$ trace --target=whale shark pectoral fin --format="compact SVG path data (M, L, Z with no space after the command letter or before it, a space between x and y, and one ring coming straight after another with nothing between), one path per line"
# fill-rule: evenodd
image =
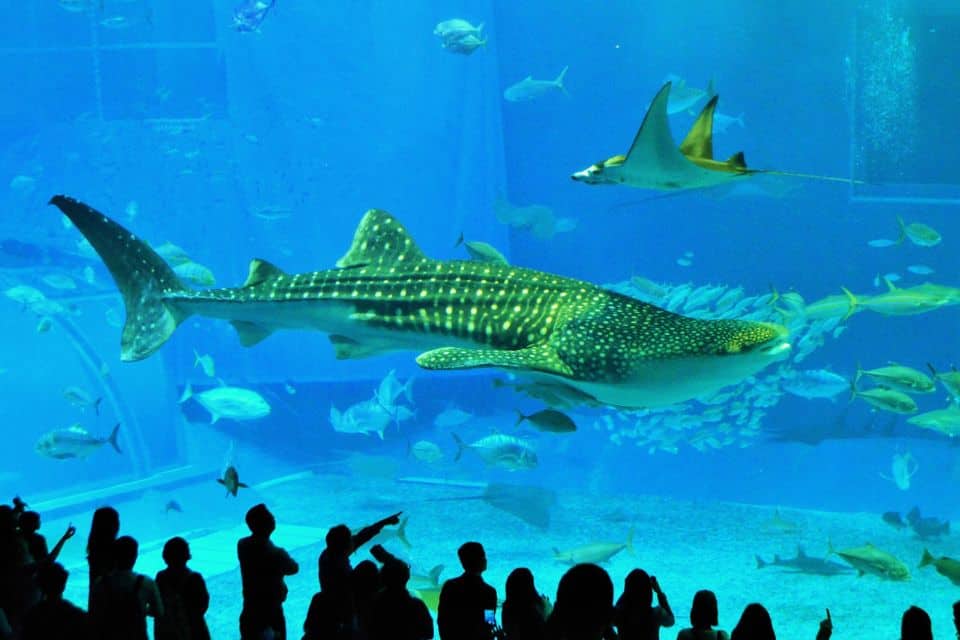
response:
M402 224L386 211L371 209L365 215L357 227L351 247L343 257L337 261L336 266L342 268L359 267L369 265L377 265L403 263L409 264L425 261L426 257Z
M559 356L555 350L548 343L541 343L522 349L514 350L476 349L449 347L436 349L420 354L416 359L417 363L425 369L448 370L490 367L535 371L562 376L570 376L574 372Z
M335 334L331 334L328 338L334 348L335 358L339 360L350 359L359 359L384 354L392 349L388 346L381 345L374 343L362 342L346 336Z
M265 260L259 259L254 259L250 261L248 277L242 287L249 287L258 285L275 278L286 275L286 273L278 267Z
M252 322L235 320L231 322L238 334L242 346L247 347L252 347L267 338L272 334L272 329Z
M701 111L679 148L680 152L686 156L707 159L713 159L712 134L714 114L719 97L715 95L708 102Z

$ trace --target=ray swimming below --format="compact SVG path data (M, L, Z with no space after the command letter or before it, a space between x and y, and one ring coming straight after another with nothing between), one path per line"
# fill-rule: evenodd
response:
M253 259L246 282L241 287L191 290L147 243L97 210L67 196L55 196L50 202L63 212L100 255L121 292L127 314L121 337L121 360L138 361L156 352L186 318L196 315L227 320L234 325L244 346L253 346L279 329L307 329L328 333L338 358L360 358L400 350L418 350L417 364L426 369L451 370L490 367L508 369L544 384L564 387L591 403L633 408L661 406L690 399L738 382L789 354L786 328L776 324L735 320L705 320L686 317L582 281L520 267L486 262L428 259L399 221L386 211L370 210L362 217L350 248L333 269L291 275L263 260Z

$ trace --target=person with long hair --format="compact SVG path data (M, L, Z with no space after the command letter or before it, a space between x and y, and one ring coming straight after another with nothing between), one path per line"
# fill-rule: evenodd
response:
M513 569L506 581L506 597L502 605L501 616L502 628L507 640L544 640L546 620L549 614L549 600L536 589L533 574L527 567Z
M86 549L89 572L88 607L89 612L92 602L92 595L98 582L115 569L116 563L115 544L120 528L119 514L113 507L105 506L97 509L93 515Z
M625 579L624 591L615 606L614 622L621 640L659 640L660 627L667 628L674 626L675 618L666 596L660 587L656 577L649 576L647 572L638 568L630 572ZM657 596L657 605L653 606L653 596L655 592Z

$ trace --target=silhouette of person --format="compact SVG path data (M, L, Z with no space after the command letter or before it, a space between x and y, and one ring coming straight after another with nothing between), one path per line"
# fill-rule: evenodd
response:
M122 536L116 539L114 555L116 566L115 570L98 581L91 601L93 605L90 610L91 620L96 636L102 640L147 640L146 616L159 617L164 613L162 600L156 584L150 577L133 572L138 554L138 543L131 536Z
M372 560L362 560L353 569L351 579L355 617L353 635L354 640L363 640L368 638L373 616L373 603L382 586L380 568Z
M374 597L369 629L369 640L431 640L434 634L433 620L423 601L410 595L406 588L410 575L409 565L399 559L390 559L384 563L380 573L383 589Z
M401 511L362 529L354 535L346 525L342 524L332 527L325 537L326 547L321 553L318 560L318 573L320 586L323 596L325 611L335 618L328 622L330 628L339 629L341 634L351 634L355 624L355 612L352 579L353 570L349 557L359 548L371 540L387 526L399 524Z
M818 632L816 636L816 640L829 640L832 634L832 621L829 607L825 611L825 618L820 622Z
M489 638L491 634L490 626L485 619L485 611L495 610L497 605L497 594L495 589L483 580L482 575L487 568L487 560L483 546L478 542L463 543L458 550L458 556L464 571L460 576L444 581L439 598L437 623L441 640L478 640Z
M769 613L763 605L758 603L751 603L746 606L739 620L733 629L730 636L731 640L776 640L776 636Z
M547 621L547 639L552 640L598 640L602 638L615 637L612 631L614 608L614 593L613 584L608 573L597 564L575 564L562 576L558 586L553 610Z
M624 583L624 591L615 605L614 622L621 640L658 640L661 627L668 628L674 626L675 618L666 596L655 577L651 577L643 569L634 569L627 576ZM653 596L655 592L657 596L657 606L653 606Z
M120 527L119 513L111 507L100 507L93 514L86 550L89 571L88 610L92 610L92 600L96 584L99 580L113 571L115 567L115 543Z
M299 566L284 549L276 546L271 542L270 537L276 527L275 518L265 505L261 503L249 509L245 519L252 534L239 540L237 548L240 565L243 594L243 606L239 621L241 640L262 640L266 637L271 637L275 640L286 640L286 626L282 606L288 592L283 577L298 573Z
M502 605L501 618L502 628L507 640L543 640L545 636L546 620L549 613L549 599L537 591L532 572L525 566L513 570L508 576L505 587L505 599Z
M27 546L17 528L17 511L7 505L0 505L0 607L4 612L10 627L15 631L19 628L22 616L29 606L35 602L37 596L32 579L32 564Z
M699 590L694 596L690 614L691 627L683 629L678 633L677 640L722 640L730 638L725 631L712 629L718 624L718 606L716 595L711 590Z
M19 517L19 527L29 552L35 563L56 561L66 541L73 537L77 529L70 524L63 535L54 547L52 551L48 551L48 547L44 536L39 531L41 524L41 518L39 513L32 511L25 511Z
M960 599L954 603L952 607L953 613L953 619L955 630L958 640L960 640Z
M38 567L37 582L43 598L29 610L24 618L21 636L21 640L85 640L90 637L90 628L87 613L63 598L68 576L67 572L59 563L47 562Z
M904 612L901 622L901 631L900 640L933 640L932 627L931 619L926 611L916 606L911 606Z
M154 640L210 640L210 635L204 616L208 608L210 598L202 575L189 569L186 562L191 558L188 542L180 537L173 537L165 543L162 554L167 567L156 574L156 583L163 602L164 614L155 619Z

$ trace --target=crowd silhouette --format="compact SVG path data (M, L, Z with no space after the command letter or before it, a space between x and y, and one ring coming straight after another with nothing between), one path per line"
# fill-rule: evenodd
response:
M211 640L205 618L210 598L203 576L186 566L191 557L188 540L176 536L165 543L162 554L166 567L153 578L135 572L139 543L131 536L120 536L120 516L111 506L95 510L86 547L90 577L87 611L63 599L69 573L56 561L61 550L77 531L70 525L52 550L48 550L39 515L17 497L12 506L0 504L0 640L147 640L148 618L152 618L155 640ZM483 545L470 540L457 549L463 573L442 583L436 617L440 640L659 640L661 629L672 627L677 620L657 578L638 568L627 574L621 596L614 601L614 585L607 571L594 563L575 564L560 578L554 602L537 589L532 571L522 566L509 574L497 624L498 593L482 579L488 563ZM426 604L409 592L410 566L377 543L370 548L374 560L361 560L354 568L350 558L361 547L375 539L385 527L400 523L400 512L354 532L344 524L330 528L318 561L319 591L313 596L303 627L302 640L431 640L434 636L434 621ZM290 554L270 541L277 522L264 503L248 509L245 520L251 534L237 541L242 587L242 609L238 623L240 640L285 640L289 637L283 609L287 594L285 577L298 573L300 567ZM758 602L747 605L731 633L718 629L719 610L716 594L703 589L694 595L689 616L690 626L679 630L677 640L776 640L770 612ZM931 619L925 610L912 605L902 615L900 640L933 640ZM816 640L829 640L833 627L829 608L815 633ZM954 625L960 639L960 603L953 604Z

